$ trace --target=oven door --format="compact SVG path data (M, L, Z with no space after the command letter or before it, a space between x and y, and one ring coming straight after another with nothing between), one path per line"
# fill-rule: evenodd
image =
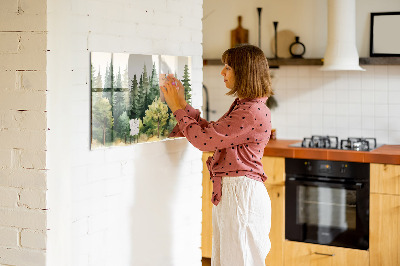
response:
M367 250L369 245L369 187L368 183L354 183L323 181L317 179L312 181L303 178L286 176L286 205L285 212L286 218L285 229L286 239L296 241L360 249Z

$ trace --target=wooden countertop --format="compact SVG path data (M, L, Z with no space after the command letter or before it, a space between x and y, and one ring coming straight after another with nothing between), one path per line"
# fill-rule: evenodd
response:
M400 145L384 145L378 148L368 152L362 151L340 150L323 149L313 148L290 147L289 145L302 141L300 140L270 140L264 151L264 156L271 156L291 158L311 159L322 160L347 161L356 162L374 163L395 164L400 164Z

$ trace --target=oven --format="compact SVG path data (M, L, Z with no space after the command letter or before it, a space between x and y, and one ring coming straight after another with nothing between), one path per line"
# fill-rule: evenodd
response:
M285 236L288 240L334 246L367 250L369 245L369 164L364 163L299 159L287 158L285 162L286 176L285 215Z

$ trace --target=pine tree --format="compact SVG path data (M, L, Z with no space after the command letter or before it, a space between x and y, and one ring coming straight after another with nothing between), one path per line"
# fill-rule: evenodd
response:
M128 107L128 115L130 119L133 119L139 117L135 115L137 114L136 102L136 97L138 93L138 83L136 75L136 73L131 81L131 85L129 93L129 99L130 99Z
M126 111L124 111L118 119L117 130L119 135L118 136L122 139L124 139L124 143L126 143L127 138L130 134L130 129L129 118Z
M149 101L152 102L153 102L155 98L160 96L159 81L158 75L156 70L155 63L153 63L152 73L150 77L150 91L149 96L150 94Z
M152 101L150 101L150 85L149 78L147 72L146 66L144 63L143 74L143 84L144 102L144 107L145 111L148 107L148 106L152 104Z
M191 84L188 82L190 82L189 71L188 65L185 64L184 69L184 73L182 81L182 83L185 89L185 99L187 103L191 104Z
M114 92L113 97L114 95L113 101L114 99L113 107L114 127L118 137L119 135L120 137L121 134L120 129L121 131L121 126L120 128L119 123L120 122L119 118L122 114L122 113L126 111L125 98L125 94L122 87L120 68L114 83L113 90Z
M139 83L137 95L135 99L136 113L138 118L142 119L144 117L146 108L144 105L145 103L145 95L143 87L143 75L141 75L139 81Z

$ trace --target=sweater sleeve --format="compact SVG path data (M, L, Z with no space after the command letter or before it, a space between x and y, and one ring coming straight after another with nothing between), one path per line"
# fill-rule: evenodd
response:
M198 109L194 109L191 105L187 104L184 110L187 114L187 115L195 120L199 123L199 125L203 126L203 127L208 125L209 123L208 121L200 117L200 112ZM170 134L169 137L184 137L184 136L180 130L179 126L179 122L173 129Z
M208 151L232 147L249 142L249 132L255 129L256 121L253 114L249 110L239 109L234 110L228 115L222 118L217 122L208 123L208 125L204 126L190 116L183 110L179 109L173 114L178 122L179 128L182 133L192 144L194 146L202 151Z

